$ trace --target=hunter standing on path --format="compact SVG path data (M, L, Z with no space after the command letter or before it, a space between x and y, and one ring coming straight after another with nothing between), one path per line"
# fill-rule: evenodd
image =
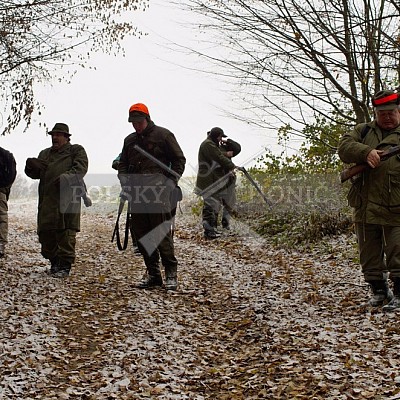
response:
M76 233L80 231L81 198L84 189L83 177L88 171L88 159L84 148L80 145L70 143L70 135L68 126L63 123L56 123L50 134L52 139L52 147L42 150L37 158L27 158L25 169L26 175L33 179L40 179L39 186L38 221L37 231L41 245L41 253L43 257L50 260L51 265L50 274L56 277L67 277L75 260Z
M0 258L4 257L5 253L5 249L8 241L8 203L11 187L15 180L17 172L16 171L16 162L13 154L6 150L0 147Z
M130 106L128 122L132 123L135 132L125 138L118 168L119 176L123 193L129 201L130 212L132 213L132 225L135 237L146 267L146 274L137 287L144 289L163 286L163 281L160 266L160 258L165 270L165 290L176 290L178 285L177 274L177 267L178 263L174 253L174 246L172 232L172 209L170 200L172 191L176 190L179 179L184 171L186 160L182 151L173 133L165 128L155 125L151 118L147 107L142 102Z
M227 188L236 183L231 178L234 174L235 165L227 155L223 153L220 144L222 138L226 136L221 128L215 127L208 132L207 138L200 145L198 156L198 171L196 183L195 193L202 196L204 202L202 213L202 217L204 232L204 237L208 239L213 239L217 238L217 231L216 233L218 215L224 201L224 205L229 207L225 200L227 197Z
M370 167L354 179L348 195L349 204L354 210L355 227L359 248L360 262L365 281L370 284L373 294L367 305L375 307L384 305L383 310L388 311L400 309L400 157L392 157L384 161L380 160L381 151L400 144L400 101L399 94L392 91L382 90L375 94L372 101L375 115L374 121L357 125L353 131L344 135L341 139L339 145L339 156L343 162L360 164L366 162ZM394 294L389 288L386 276L388 272L393 285Z

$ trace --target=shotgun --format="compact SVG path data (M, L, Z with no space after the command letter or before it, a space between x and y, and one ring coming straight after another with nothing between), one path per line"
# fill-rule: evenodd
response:
M370 168L369 164L365 162L366 163L357 164L342 171L340 175L340 179L341 183L343 183L354 176L355 176ZM390 148L384 151L380 156L380 161L384 161L396 155L400 154L400 145L398 145Z

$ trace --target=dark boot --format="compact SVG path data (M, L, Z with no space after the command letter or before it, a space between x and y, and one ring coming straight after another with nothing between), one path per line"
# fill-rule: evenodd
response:
M4 243L0 243L0 258L3 258L5 255L5 245Z
M59 260L58 269L56 272L52 273L53 276L59 278L65 278L69 276L71 268L71 263L63 260Z
M165 270L166 277L165 288L167 290L176 290L178 285L177 274L177 266L169 266L171 267L166 267Z
M373 307L378 307L384 305L384 303L391 301L393 297L393 293L388 287L386 280L375 280L373 281L369 281L370 286L372 290L373 294L369 301L368 301L367 305Z
M389 302L388 304L383 307L383 311L394 311L400 309L400 278L397 277L393 279L393 297Z
M216 239L218 236L215 228L207 221L203 221L204 235L205 238L208 239Z
M60 268L59 263L59 259L56 255L56 257L52 258L49 260L51 265L50 270L50 274L53 274L59 271Z
M142 280L137 286L138 288L143 289L148 289L156 287L161 287L163 284L163 282L159 266L158 264L155 265L149 266L148 265L146 274L143 276Z
M163 282L161 274L159 275L150 275L146 273L142 280L142 281L137 284L137 287L141 289L148 289L156 287L162 287Z
M229 214L226 210L225 207L222 213L222 217L221 222L222 228L229 230L230 228L230 222L231 218Z
M222 225L223 229L228 230L230 230L230 224L224 221L222 221Z

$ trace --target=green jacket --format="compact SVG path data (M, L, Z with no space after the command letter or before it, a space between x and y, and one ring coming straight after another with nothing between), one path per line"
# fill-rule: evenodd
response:
M181 176L184 171L186 160L182 151L173 133L162 127L157 126L150 120L147 128L140 134L132 133L125 138L118 168L119 174L125 174L129 173L140 174L156 174L160 173L177 182L179 178L178 179L177 175ZM164 168L134 148L135 144L140 147L167 167L173 170L176 174L171 174Z
M208 197L213 195L226 188L226 187L229 182L229 172L233 170L235 167L234 163L227 157L223 153L218 145L209 137L201 143L198 154L198 171L196 183L195 193Z
M370 224L374 224L394 226L400 226L400 156L394 156L383 162L376 168L369 168L363 173L353 182L348 195L349 204L354 210L354 218L355 222L362 222ZM384 134L375 121L367 124L358 124L353 131L343 136L340 141L338 150L339 156L344 163L365 163L369 152L373 149L383 150L400 144L400 126L393 130ZM367 125L369 129L364 128Z
M73 189L82 183L83 176L87 173L88 167L88 160L87 155L84 149L81 145L67 143L58 151L51 148L44 149L40 153L37 160L42 163L43 168L39 168L39 166L35 159L28 159L26 163L25 170L26 175L33 179L40 179L39 186L38 221L38 233L47 230L57 230L70 229L80 231L80 222L81 200L79 196L77 197Z

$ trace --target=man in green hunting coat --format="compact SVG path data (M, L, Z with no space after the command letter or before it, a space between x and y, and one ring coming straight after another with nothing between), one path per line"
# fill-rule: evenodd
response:
M138 288L147 289L163 286L163 280L160 268L160 259L165 271L165 290L176 290L178 283L177 270L178 262L175 256L172 231L173 209L171 202L172 194L176 189L179 180L184 171L186 160L174 134L167 129L156 125L151 118L147 106L142 103L135 103L129 109L128 120L136 131L125 138L118 167L119 177L123 191L122 195L128 200L132 219L132 228L146 267L146 272L142 281L138 284Z
M350 132L345 134L340 140L338 153L342 161L346 163L368 163L369 168L353 180L348 196L349 205L354 208L354 219L359 248L360 262L365 281L370 284L373 294L367 304L374 307L383 305L383 311L400 310L400 156L392 157L384 161L379 158L383 151L400 144L400 101L399 94L388 90L382 90L375 94L372 100L372 104L374 108L375 118L372 122L359 124ZM386 279L388 273L393 285L393 294Z
M37 230L41 247L41 254L51 262L50 275L57 277L67 277L75 260L76 233L80 231L81 196L83 195L84 187L83 178L88 169L88 159L85 149L80 145L70 143L69 126L63 123L56 123L54 127L49 133L52 139L52 146L41 151L37 158L27 158L25 169L26 175L33 179L40 179L39 186L38 221Z
M223 130L218 127L214 127L209 131L206 139L201 143L198 154L198 170L196 184L195 193L202 196L204 203L202 213L203 226L205 239L214 239L218 236L216 232L217 224L218 214L227 195L227 189L232 183L231 178L236 167L229 157L223 153L220 147L220 143L223 137L226 137Z

